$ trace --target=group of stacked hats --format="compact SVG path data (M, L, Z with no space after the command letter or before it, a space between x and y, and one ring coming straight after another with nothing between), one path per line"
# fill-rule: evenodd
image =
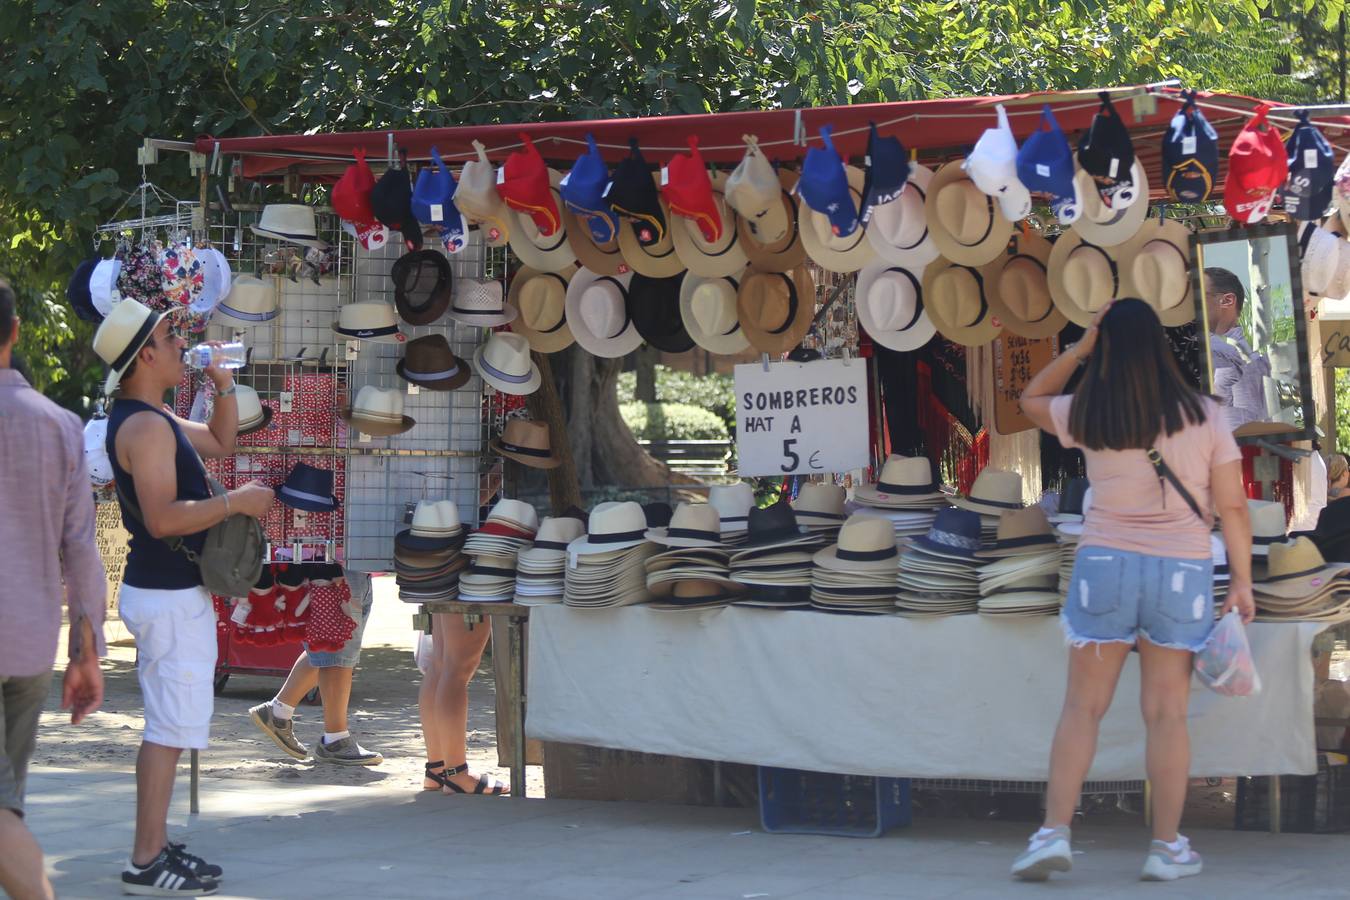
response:
M911 539L900 556L898 581L899 589L895 604L902 616L918 618L977 612L980 597L977 552L981 546L980 515L970 510L948 507L939 511L928 533Z
M854 503L869 514L891 520L897 539L925 535L932 525L937 509L951 502L952 497L941 489L935 466L927 457L905 457L892 455L883 463L876 483L859 486L855 489Z
M857 613L892 613L895 609L899 553L892 524L886 519L866 513L855 513L846 520L840 529L837 542L817 552L813 559L814 567L811 574L811 607L825 611Z
M978 569L980 597L977 610L982 614L1001 616L1028 616L1052 614L1059 610L1061 596L1058 589L1060 553L1053 530L1045 513L1038 505L1002 514L995 544L975 553L978 559L989 560Z
M542 520L532 545L517 554L515 602L527 606L563 603L565 566L567 545L585 534L585 514L574 506L559 517L547 517Z
M749 510L746 539L732 550L729 559L730 577L753 592L738 602L744 605L767 607L795 607L809 605L812 582L813 554L824 545L822 538L799 524L794 510L785 499L768 506Z
M643 508L636 501L603 502L593 508L588 518L586 534L573 540L567 547L563 602L568 606L580 608L608 608L638 604L649 599L645 561L657 552L656 546L646 540L647 522Z
M978 513L980 522L982 543L991 545L997 536L1002 515L1006 512L1024 509L1022 476L1015 472L987 467L980 471L967 494L953 498L950 502L955 506Z
M1269 621L1297 620L1336 624L1350 620L1350 564L1337 562L1328 563L1311 539L1301 536L1291 541L1270 546L1268 563L1263 577L1252 584L1258 619Z
M1049 517L1059 543L1060 562L1058 582L1058 591L1062 597L1068 594L1079 539L1082 534L1085 516L1091 507L1092 493L1088 480L1080 477L1069 480L1059 494L1057 512Z
M414 511L410 527L396 535L394 549L395 574L400 598L407 602L421 602L453 600L459 596L459 578L468 561L462 552L465 536L456 504L449 500L419 502Z
M539 526L538 514L530 504L518 500L502 499L493 507L484 523L464 541L463 552L471 559L467 570L460 575L460 599L469 602L510 602L516 594L517 554L533 545Z
M649 542L670 549L659 550L645 560L646 585L653 598L651 607L663 609L703 609L724 606L744 593L744 587L730 577L729 554L722 542L720 518L716 507L709 503L681 503L674 511L668 525L648 528L644 536Z
M752 486L743 481L737 481L731 484L715 485L709 489L708 503L718 511L721 532L722 544L732 548L746 540L750 510L756 505Z
M817 537L825 544L836 543L839 532L846 518L845 507L846 492L842 486L824 482L808 482L802 484L792 506L798 524Z

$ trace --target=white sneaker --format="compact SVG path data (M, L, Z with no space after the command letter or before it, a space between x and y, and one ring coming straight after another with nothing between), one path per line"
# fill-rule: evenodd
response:
M1058 826L1051 829L1042 829L1032 836L1026 850L1015 859L1011 871L1012 876L1025 881L1045 881L1052 872L1068 872L1072 867L1072 854L1070 842L1070 829L1066 826Z
M1203 864L1200 855L1191 849L1187 838L1178 834L1180 850L1174 851L1163 841L1153 840L1141 874L1141 880L1150 881L1169 881L1200 874Z

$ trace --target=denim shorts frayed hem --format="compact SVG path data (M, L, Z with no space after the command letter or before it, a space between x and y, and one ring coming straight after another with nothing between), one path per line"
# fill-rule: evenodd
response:
M1156 646L1167 649L1182 650L1197 653L1203 649L1208 639L1197 642L1193 645L1155 640L1145 629L1139 628L1129 635L1118 638L1103 638L1083 636L1075 633L1066 616L1061 613L1059 619L1067 645L1075 649L1087 647L1100 647L1106 644L1120 644L1135 646L1141 638Z

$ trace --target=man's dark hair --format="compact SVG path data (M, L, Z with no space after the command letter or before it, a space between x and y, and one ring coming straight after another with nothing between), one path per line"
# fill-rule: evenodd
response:
M16 319L16 299L13 291L7 281L0 279L0 345L7 343L11 339Z
M1220 293L1233 293L1236 299L1235 308L1236 313L1240 318L1245 304L1245 291L1241 281L1235 274L1225 268L1217 267L1206 267L1203 272L1206 277Z

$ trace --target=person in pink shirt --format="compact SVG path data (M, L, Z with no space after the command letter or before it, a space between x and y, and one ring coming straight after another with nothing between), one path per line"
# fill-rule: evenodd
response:
M1231 576L1224 612L1236 608L1246 622L1255 615L1250 570L1252 533L1241 475L1241 456L1217 402L1188 385L1178 368L1154 310L1140 299L1121 299L1099 312L1082 338L1036 376L1023 393L1020 404L1029 418L1068 448L1082 448L1093 493L1061 618L1071 646L1066 696L1052 746L1045 822L1013 865L1013 876L1036 881L1072 867L1069 825L1095 752L1100 721L1110 706L1124 662L1133 647L1140 651L1141 709L1147 730L1146 767L1152 788L1153 838L1141 876L1146 880L1170 880L1200 873L1202 861L1178 830L1188 783L1190 749L1186 720L1194 652L1203 646L1215 621L1211 550L1212 510L1218 510ZM1074 394L1061 393L1079 366L1085 367Z

